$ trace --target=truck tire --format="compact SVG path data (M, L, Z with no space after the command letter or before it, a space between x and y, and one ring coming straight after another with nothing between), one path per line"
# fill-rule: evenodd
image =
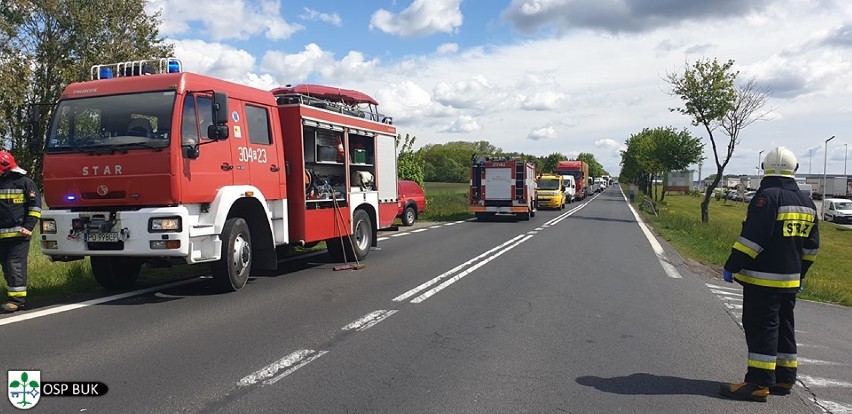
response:
M416 217L416 209L412 206L407 206L405 209L401 219L404 226L411 226L414 224Z
M251 237L249 227L243 218L235 217L226 221L221 234L222 244L221 258L211 266L213 284L220 290L226 292L239 290L246 284L251 270L252 260Z
M363 260L367 255L372 242L373 232L373 227L369 215L363 210L359 209L354 212L353 217L353 234L350 236L345 236L326 240L326 245L330 258L334 261L338 262L359 260Z
M140 273L143 260L138 258L128 257L117 257L91 256L90 261L93 275L97 282L106 290L128 290L133 287Z

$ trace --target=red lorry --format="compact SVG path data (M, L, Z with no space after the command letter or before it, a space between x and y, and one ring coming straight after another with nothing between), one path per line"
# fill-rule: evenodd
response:
M576 184L576 199L581 200L588 196L589 184L589 169L588 164L580 160L568 160L564 161L558 161L556 168L556 174L561 175L572 175Z
M213 282L224 291L241 289L254 269L277 269L278 253L290 246L309 246L325 241L330 255L337 261L363 259L377 242L376 229L391 226L397 211L396 130L390 119L378 113L378 103L364 93L319 85L290 86L268 91L184 71L181 62L173 57L93 66L92 80L68 85L54 110L43 150L44 196L48 206L41 218L41 251L55 262L90 258L94 278L106 289L130 289L145 263L160 265L206 263L212 265Z
M471 185L469 193L469 211L474 212L477 219L482 220L492 218L498 214L512 214L522 220L528 220L535 215L537 209L536 200L536 176L534 164L521 160L505 158L490 158L474 156L472 160L471 173Z

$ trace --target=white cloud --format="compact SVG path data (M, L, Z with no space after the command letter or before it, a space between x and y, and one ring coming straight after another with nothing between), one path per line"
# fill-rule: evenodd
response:
M450 54L458 52L459 48L459 45L455 43L444 43L440 45L439 45L437 49L435 50L440 54Z
M255 59L249 52L220 43L210 43L200 40L170 40L175 46L175 56L181 60L185 70L221 78L232 81L240 81L246 78L247 74L254 70Z
M177 37L190 33L191 24L198 22L203 26L202 33L207 37L215 41L230 39L247 39L256 35L262 35L271 40L281 40L289 38L293 33L303 29L303 26L286 22L280 12L280 0L265 0L258 2L243 0L208 0L201 4L194 0L151 0L145 7L149 12L162 11L163 22L160 26L160 34L169 37Z
M481 130L482 129L478 122L471 116L467 115L459 116L450 123L446 125L439 130L440 132L455 133L467 133Z
M461 0L414 0L409 7L397 14L381 9L377 11L371 16L370 29L377 29L384 32L406 38L428 36L438 32L455 33L462 24L463 18L460 8Z
M333 55L329 52L323 50L317 45L312 43L305 46L304 50L298 53L292 54L286 54L282 52L274 51L269 51L264 55L261 65L261 69L266 72L276 74L277 77L288 80L288 83L298 83L306 81L312 73L319 72L328 67L334 64Z
M542 140L546 140L553 139L557 137L557 133L555 128L551 126L547 126L539 128L533 130L528 134L527 138L534 141Z
M304 13L299 16L301 19L309 21L319 21L331 24L338 27L342 26L342 20L337 13L328 14L330 13L324 13L311 9L307 7L303 7Z

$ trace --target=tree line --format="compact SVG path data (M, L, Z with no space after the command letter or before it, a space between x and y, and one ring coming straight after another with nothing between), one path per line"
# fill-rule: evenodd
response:
M0 4L0 82L2 89L0 96L0 138L3 148L10 150L21 167L41 186L42 170L36 149L43 139L53 106L69 83L90 79L90 70L92 65L169 56L173 55L173 45L166 43L159 35L158 27L161 20L159 13L148 15L144 9L146 2L137 0L113 0L105 2L96 2L88 0L3 0ZM34 104L39 106L41 114L40 136L29 137L30 126L28 116ZM34 146L27 145L32 137Z
M554 172L558 162L565 160L582 160L589 164L589 172L591 176L598 177L608 174L601 164L596 160L594 155L590 153L581 153L575 158L556 152L543 156L537 156L520 152L507 152L485 140L475 141L455 141L442 144L429 144L415 151L412 146L417 137L406 134L405 138L397 137L397 146L399 151L398 162L398 173L400 179L412 180L420 182L448 182L455 183L468 182L470 178L470 169L474 155L489 157L504 157L518 159L533 163L538 173Z

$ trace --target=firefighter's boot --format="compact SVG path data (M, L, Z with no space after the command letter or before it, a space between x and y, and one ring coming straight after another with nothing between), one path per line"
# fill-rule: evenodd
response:
M794 384L782 383L777 383L773 386L769 387L770 394L775 395L789 395Z
M733 399L742 400L763 402L767 402L767 397L770 393L769 387L762 386L746 382L735 384L725 384L720 387L720 394Z
M23 304L19 304L12 302L7 302L2 304L0 307L4 313L12 313L17 311L23 308Z

